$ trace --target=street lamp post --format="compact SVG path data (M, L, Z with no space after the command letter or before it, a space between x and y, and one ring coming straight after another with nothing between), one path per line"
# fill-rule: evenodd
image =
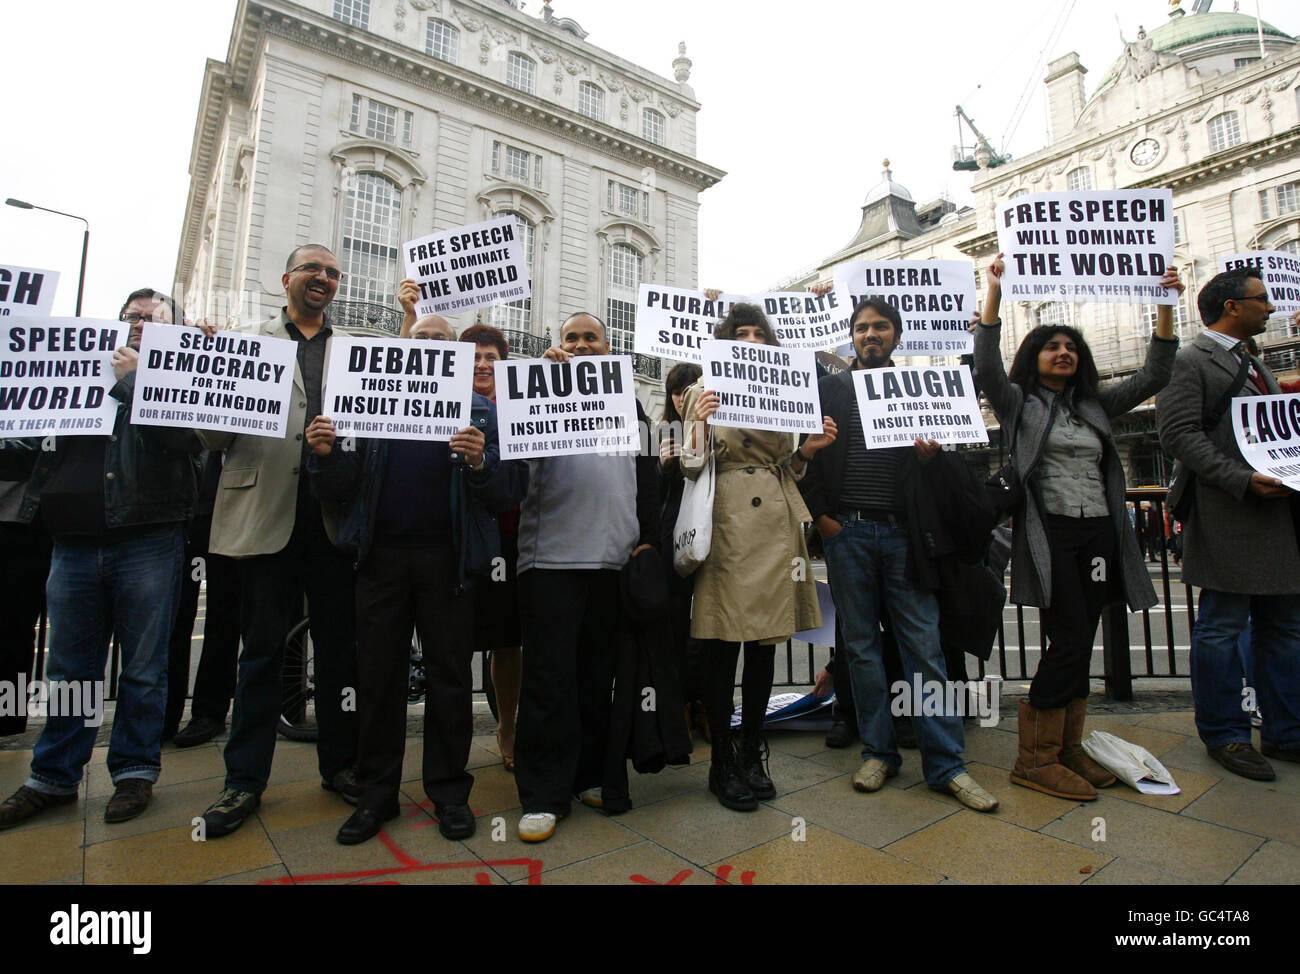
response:
M85 225L77 297L76 301L75 316L81 316L89 238L89 230L88 221L83 217L39 206L20 200L9 198L4 203L17 208L38 210L79 220Z

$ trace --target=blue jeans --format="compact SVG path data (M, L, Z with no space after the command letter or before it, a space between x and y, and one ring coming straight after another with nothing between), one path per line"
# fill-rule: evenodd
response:
M844 642L864 759L877 758L896 769L902 764L894 734L882 652L880 621L882 608L887 612L897 640L905 678L918 673L924 681L946 686L947 670L939 639L937 599L934 594L919 588L905 577L908 546L906 534L892 518L889 522L860 520L855 516L834 515L843 528L823 544L837 620ZM964 733L960 715L954 714L925 716L913 714L913 725L920 748L926 782L938 789L963 770Z
M106 762L114 784L130 777L156 781L159 775L162 726L166 702L168 645L180 586L184 548L182 527L178 524L164 536L130 540L98 547L54 545L46 591L50 628L50 651L45 674L48 681L104 681L111 639L115 631L122 647L116 710ZM51 714L35 747L27 786L48 794L75 794L94 748L97 726L88 725L83 715Z
M1242 689L1243 661L1238 641L1249 620L1253 636L1254 674L1258 706L1263 715L1262 741L1278 748L1300 748L1300 595L1257 596L1202 589L1191 644L1191 676L1198 734L1208 747L1222 747L1235 742L1251 742L1250 712L1244 708Z

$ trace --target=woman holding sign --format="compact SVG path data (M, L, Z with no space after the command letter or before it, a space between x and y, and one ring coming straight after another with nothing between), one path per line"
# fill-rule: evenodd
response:
M1124 471L1109 422L1157 393L1169 380L1177 347L1171 305L1158 305L1156 327L1143 367L1127 379L1101 387L1093 357L1081 334L1074 328L1052 325L1035 327L1019 346L1008 376L1000 359L1000 281L1004 267L1000 254L988 268L988 291L975 342L975 376L1004 429L1011 430L1011 461L1025 495L1013 512L1011 601L1040 607L1044 635L1042 655L1027 698L1019 706L1019 753L1010 781L1055 796L1077 800L1095 800L1096 788L1114 784L1114 776L1090 759L1081 748L1093 642L1103 607L1122 598L1134 612L1157 602L1126 512ZM1181 293L1184 288L1175 269L1168 270L1161 284Z
M766 745L761 733L773 680L775 645L799 631L822 625L802 525L811 519L794 481L801 477L810 457L836 439L835 421L824 416L823 432L809 437L799 448L794 433L709 426L709 420L720 406L718 394L706 390L703 377L687 390L682 412L688 421L680 467L687 478L697 479L711 455L715 461L716 480L711 551L696 573L691 637L710 641L706 701L713 753L708 786L724 806L741 812L757 809L758 800L775 797L775 787L762 767ZM739 302L713 330L713 338L779 345L773 328L759 307ZM741 733L737 748L731 738L735 670L742 642L745 646Z

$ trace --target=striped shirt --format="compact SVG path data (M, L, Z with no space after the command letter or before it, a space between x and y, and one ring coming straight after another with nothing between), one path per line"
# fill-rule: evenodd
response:
M843 482L840 492L841 513L867 508L881 510L902 511L901 501L897 496L897 470L901 448L875 449L870 451L866 448L860 413L855 399L850 398L851 405L843 468ZM836 374L851 383L851 371Z

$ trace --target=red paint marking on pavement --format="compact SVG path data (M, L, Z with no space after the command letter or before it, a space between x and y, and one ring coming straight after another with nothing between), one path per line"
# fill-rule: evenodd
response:
M686 869L681 871L663 885L668 886L680 885L693 874L693 870ZM648 885L662 885L640 874L634 874L628 878L633 882Z
M382 827L378 834L378 837L383 845L387 848L397 862L404 866L415 866L420 864L419 861L408 855L401 848L387 833Z

